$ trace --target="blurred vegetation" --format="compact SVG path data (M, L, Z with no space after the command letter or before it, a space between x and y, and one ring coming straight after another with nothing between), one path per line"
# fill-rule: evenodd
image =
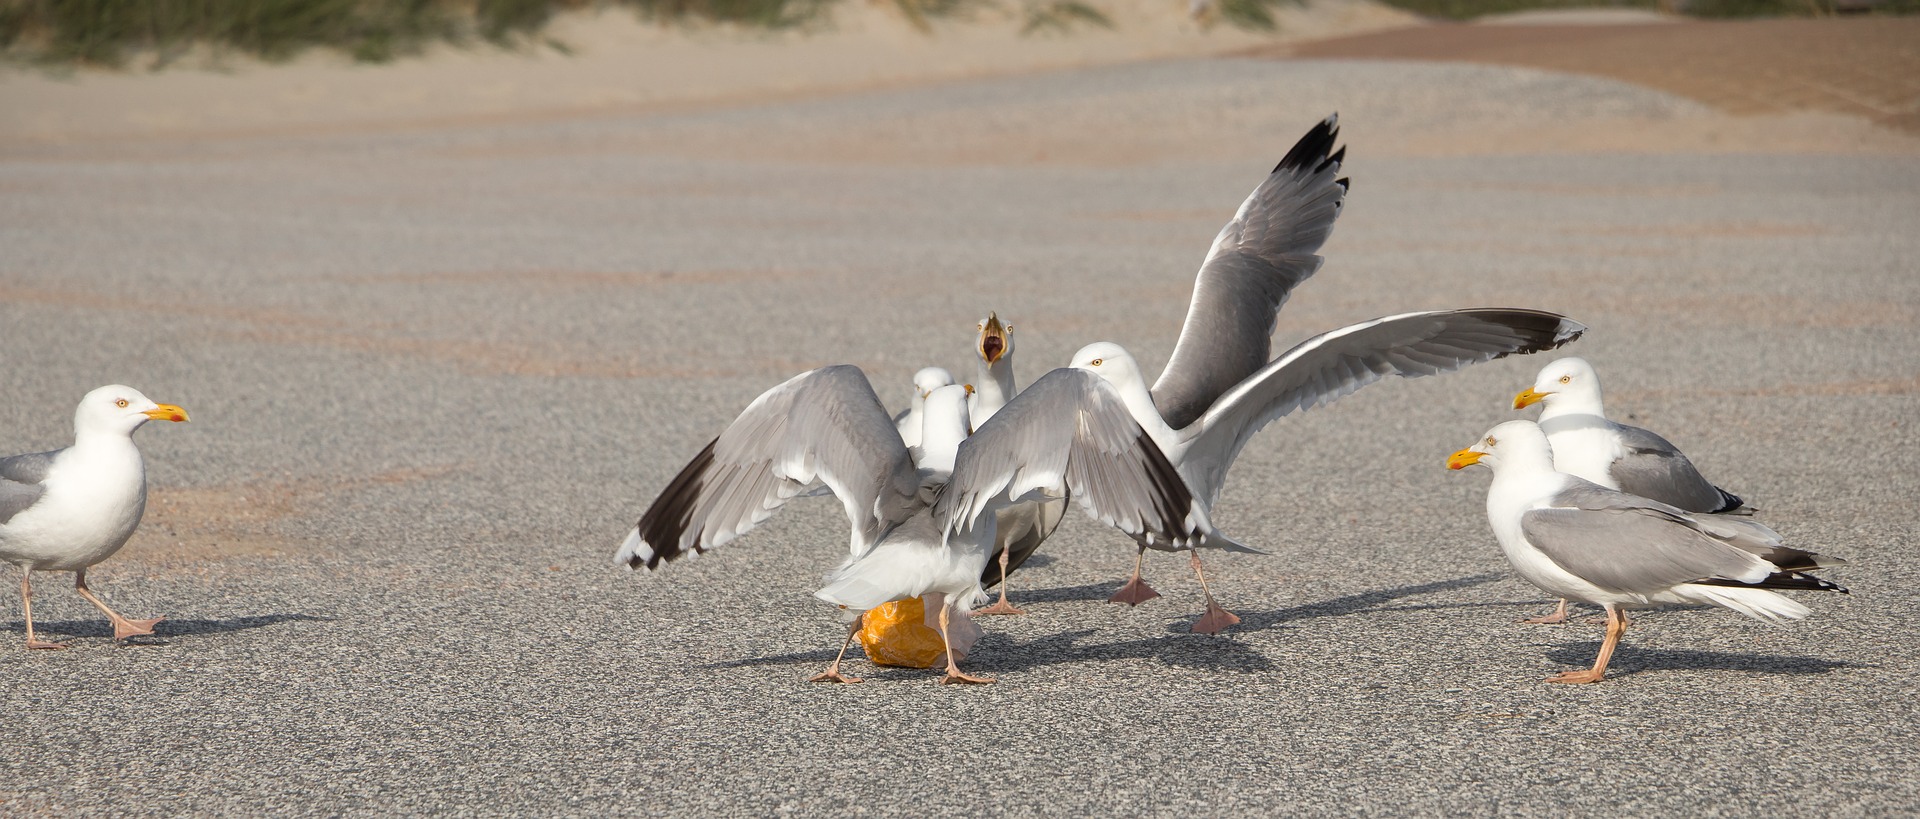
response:
M280 61L309 48L333 48L362 61L380 62L415 53L434 42L487 42L508 48L540 43L564 51L566 46L540 33L557 11L587 7L621 7L658 22L725 22L772 29L790 28L814 21L833 0L0 0L0 57L44 64L122 66L137 54L161 67L200 45ZM987 11L1012 11L1022 22L1022 33L1067 31L1078 25L1112 28L1112 21L1087 0L891 0L913 25L929 32L934 19L966 19ZM1669 9L1699 17L1802 16L1861 10L1862 2L1881 13L1920 13L1920 0L1664 0ZM1388 0L1392 5L1434 17L1461 19L1512 11L1604 5L1663 8L1659 0ZM1277 26L1271 9L1303 0L1196 0L1210 5L1220 21L1244 29L1271 30Z
M432 42L468 43L482 41L504 46L541 42L564 48L539 36L557 11L594 6L627 7L650 20L731 22L766 28L792 27L813 18L829 0L0 0L0 52L11 58L43 63L123 66L133 54L152 55L154 66L164 65L198 44L233 50L269 60L283 60L312 47L334 48L362 61L381 62L418 52ZM897 0L901 2L964 3L971 0Z
M1845 13L1920 14L1920 0L1664 0L1503 0L1382 0L1390 5L1431 17L1462 20L1488 15L1533 10L1609 7L1659 10L1701 18L1725 18L1827 16Z

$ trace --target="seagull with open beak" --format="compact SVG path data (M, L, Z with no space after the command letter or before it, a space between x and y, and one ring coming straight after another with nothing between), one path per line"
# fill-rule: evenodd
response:
M975 350L977 354L977 376L974 383L975 391L969 400L969 416L975 429L983 425L1018 393L1013 372L1013 326L1001 324L995 312L990 311L988 316L979 323Z

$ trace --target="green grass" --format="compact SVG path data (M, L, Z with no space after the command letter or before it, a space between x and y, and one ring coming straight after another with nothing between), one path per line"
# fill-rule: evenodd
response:
M430 43L484 41L504 46L543 41L539 33L558 10L588 6L588 0L0 0L0 53L15 60L61 65L123 66L136 54L151 56L154 67L163 66L195 45L207 45L271 60L283 60L310 48L332 48L362 61L382 62L418 52ZM646 19L665 21L696 20L731 22L769 28L789 27L811 19L827 0L606 0L600 4L630 8ZM899 0L903 2L958 3L971 0Z
M657 22L714 21L774 29L798 26L816 18L833 0L0 0L0 58L59 66L83 65L124 66L136 58L157 69L200 45L279 61L313 48L334 49L361 61L381 62L416 53L434 42L484 42L510 47L539 42L565 52L565 45L540 34L557 11L592 6L622 7ZM1008 11L1020 22L1022 34L1070 31L1074 26L1112 27L1112 20L1086 0L891 0L911 23L928 32L935 19L965 19L984 11ZM1594 0L1386 0L1396 6L1433 17L1461 19L1511 11L1594 6ZM1702 17L1797 16L1832 13L1834 0L1677 0L1685 13ZM1214 0L1221 21L1248 30L1272 30L1277 26L1272 9L1302 0ZM1879 13L1920 13L1920 0L1879 0ZM1654 9L1658 0L1615 0L1612 5Z

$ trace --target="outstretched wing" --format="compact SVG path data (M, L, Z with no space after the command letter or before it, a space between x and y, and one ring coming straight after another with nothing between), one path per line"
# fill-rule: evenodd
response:
M817 478L843 502L852 528L851 550L858 555L915 510L919 477L894 425L863 373L855 366L839 365L806 372L762 394L674 478L644 514L618 551L617 560L631 568L657 568L661 562L721 546L751 530Z
M1521 309L1483 308L1402 314L1364 322L1318 335L1297 345L1221 397L1198 422L1199 429L1181 467L1194 491L1210 504L1217 496L1231 463L1248 440L1265 425L1293 411L1309 409L1330 402L1388 376L1415 377L1441 374L1515 353L1532 353L1559 347L1581 336L1586 326L1554 313Z
M1337 114L1318 123L1286 155L1219 232L1198 273L1188 313L1172 357L1152 389L1152 396L1165 421L1180 430L1201 416L1217 398L1267 363L1278 312L1294 288L1316 272L1324 260L1318 254L1342 208L1349 181L1338 176L1345 151L1334 147L1338 137Z
M1029 496L1071 496L1090 516L1145 541L1176 546L1196 544L1212 531L1204 511L1168 460L1129 413L1120 395L1099 376L1077 368L1056 369L1032 384L961 445L950 481L934 504L934 517L947 533L970 531L979 518Z

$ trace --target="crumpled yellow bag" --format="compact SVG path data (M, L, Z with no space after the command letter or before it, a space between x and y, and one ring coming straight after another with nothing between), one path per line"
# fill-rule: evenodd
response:
M938 628L939 609L945 604L944 595L936 593L921 598L911 598L884 604L865 613L861 628L856 635L870 661L877 665L917 668L929 668L945 664L945 649ZM956 662L964 660L973 645L984 633L963 608L948 616Z

